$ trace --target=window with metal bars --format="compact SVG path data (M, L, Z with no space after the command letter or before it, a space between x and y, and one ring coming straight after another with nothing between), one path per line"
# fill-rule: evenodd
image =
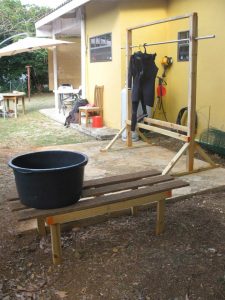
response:
M182 41L178 42L178 53L177 58L178 62L187 61L189 61L189 41ZM186 39L189 38L189 31L181 31L183 32L178 32L178 40Z
M93 37L90 38L90 62L101 62L112 61L112 35L111 33L107 33L105 34Z

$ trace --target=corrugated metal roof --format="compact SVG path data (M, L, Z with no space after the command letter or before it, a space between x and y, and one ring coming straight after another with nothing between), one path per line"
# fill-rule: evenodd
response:
M68 0L64 2L55 8L49 10L49 12L48 12L41 17L41 18L37 20L37 22L45 17L50 14L62 7L68 3L72 1L73 0Z
M36 22L35 25L36 29L44 25L49 23L58 18L62 15L73 9L81 6L90 1L92 0L75 0L77 1L72 0L68 0L64 2L61 5L54 9L49 12L51 13L49 13Z
M68 3L72 1L73 0L69 0L65 1L61 4L55 8L53 9L52 9L51 13L57 10L62 7Z

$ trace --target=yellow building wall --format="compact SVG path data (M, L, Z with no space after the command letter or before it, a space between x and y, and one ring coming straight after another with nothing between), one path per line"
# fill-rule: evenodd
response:
M58 86L64 83L72 84L74 88L78 88L81 84L81 51L80 38L74 38L66 39L64 38L62 39L70 41L75 43L71 44L57 46L57 61L58 73L57 71L58 77ZM54 89L53 63L53 51L49 49L48 54L48 61L49 83L49 89L52 90Z
M129 1L121 1L120 8L121 30L121 43L124 48L126 45L126 32L127 28L134 27L138 25L154 21L160 19L165 18L167 14L167 0L150 1L146 1L142 0L138 1L131 0ZM154 41L158 41L165 40L166 35L165 26L164 24L155 26L150 26L138 29L132 31L132 45L139 47L133 48L132 53L140 50L143 52L144 50L143 43L150 43ZM160 63L162 55L165 55L165 46L153 46L149 47L146 47L148 53L157 53L156 60L155 59L156 64L159 68L158 74L159 76L161 72L160 67ZM126 64L126 51L122 49L121 54L121 87L124 87L126 76L127 67Z
M198 13L198 36L213 34L217 35L215 39L198 41L198 61L197 84L197 104L198 126L198 135L210 125L225 130L225 115L223 107L225 100L225 94L223 91L223 80L224 76L223 65L225 65L225 34L224 30L225 22L224 14L225 10L225 0L216 0L206 4L205 0L180 0L156 1L149 3L145 1L123 1L120 6L121 8L121 44L125 46L126 40L126 28L167 17L180 15L194 12ZM147 47L149 53L157 52L156 63L159 69L158 76L162 75L163 71L161 60L164 55L173 57L173 65L166 71L167 91L167 95L163 98L163 102L168 121L172 122L176 122L177 115L180 109L188 105L188 78L189 62L177 62L177 43L164 45ZM143 42L153 42L173 39L177 39L179 31L189 30L189 21L186 19L160 25L156 25L133 31L133 45L143 44ZM126 72L125 51L122 51L121 58L121 88L124 85ZM156 110L155 118L164 119L162 111ZM132 52L140 50L138 48L134 48ZM141 47L142 52L144 47Z
M219 0L210 1L200 0L170 0L168 3L168 16L174 16L194 12L198 12L198 35L201 36L212 34L216 35L216 39L204 40L198 42L198 59L197 82L197 104L198 126L198 135L209 126L214 126L225 131L225 112L224 108L225 98L224 88L223 87L225 78L223 66L225 65L225 19L224 15L225 11L225 0ZM174 123L178 112L182 107L187 106L188 80L187 73L188 75L189 62L177 62L177 44L168 45L168 56L172 56L175 59L173 65L167 74L168 87L167 106L168 119ZM167 38L170 39L177 38L178 31L189 30L189 25L187 21L178 21L169 24Z
M216 39L199 41L198 54L197 95L197 111L199 122L198 134L210 125L225 130L224 106L225 94L223 90L225 57L225 20L224 16L225 8L225 0L206 1L202 0L154 0L150 1L140 0L126 0L115 2L104 2L101 6L92 1L86 7L86 67L87 99L93 103L95 85L104 85L104 122L106 126L119 129L121 125L121 89L125 86L127 68L125 50L120 48L126 47L126 28L172 16L196 12L199 18L198 35L216 34ZM168 120L175 123L178 112L182 107L187 106L188 86L188 74L189 62L177 62L177 44L166 44L168 45L152 46L147 48L147 53L157 53L156 63L159 68L158 75L162 76L163 70L161 60L165 55L173 57L173 64L166 73L167 93L163 100ZM59 84L64 83L70 83L77 88L80 84L81 78L80 61L80 40L78 37L75 44L68 46L60 46L57 51ZM152 42L173 39L177 39L178 32L190 29L188 20L183 20L143 28L133 31L133 45L141 45ZM90 54L89 39L94 36L104 34L112 31L112 62L104 62L90 63ZM53 82L52 53L49 51L49 87L53 90ZM163 114L157 113L155 117L163 119ZM144 50L142 46L133 49L133 51Z
M104 101L103 105L104 113L104 125L109 127L116 128L120 127L120 71L121 66L120 57L120 49L121 45L120 36L120 29L118 7L115 3L105 3L102 6L90 3L86 8L86 34L87 50L86 54L87 60L86 80L87 86L87 98L90 103L93 103L94 99L94 89L95 85L104 85ZM100 35L107 33L112 33L112 61L90 63L90 52L89 39L94 36Z
M121 89L125 86L127 65L126 67L125 50L120 49L126 46L126 31L127 27L133 26L161 18L166 17L166 0L160 0L156 3L148 2L143 0L139 1L129 0L131 1L122 1L118 4L112 3L105 3L100 7L90 3L86 8L87 57L87 97L90 102L93 102L94 85L104 85L104 124L110 127L119 129L121 126ZM90 63L90 59L89 38L94 36L103 34L108 32L112 32L112 62L106 62ZM165 25L160 25L157 29L149 28L142 29L133 33L133 43L137 45L149 42L154 39L165 39ZM150 53L157 53L156 64L160 59L164 52L163 48L152 47L151 51L147 50ZM133 50L138 52L138 48Z
M151 1L132 1L122 1L120 5L121 11L121 35L122 45L126 47L126 32L127 28L131 28L136 26L154 21L160 19L167 17L167 0ZM166 39L166 24L161 24L154 26L149 26L137 29L132 31L132 46L139 46L132 49L132 53L139 51L145 52L143 45L145 43L151 43L157 41L162 41ZM166 44L161 46L152 46L146 47L148 53L156 53L157 55L155 61L156 64L159 69L157 75L161 76L162 72L161 67L161 60L163 56L167 54L167 48ZM126 52L124 49L121 53L121 87L124 87L126 79L126 75L128 67L126 64ZM157 118L160 118L160 115L156 115ZM157 78L156 83L157 85Z
M167 44L167 51L166 55L173 58L173 64L166 71L166 77L165 79L167 83L166 87L167 91L166 97L163 98L163 101L167 116L169 122L175 123L177 116L179 112L182 107L186 107L188 103L188 78L189 62L177 62L178 46L177 42L172 44ZM189 19L184 19L171 22L167 23L167 29L166 40L174 40L178 39L178 32L185 31L189 30ZM172 14L169 16L175 16L178 14ZM187 12L179 14L186 14Z
M173 0L137 1L131 0L129 1L120 1L119 6L115 4L104 4L104 8L97 7L93 4L87 7L87 41L89 42L89 37L108 32L112 32L113 61L102 63L90 63L89 50L89 44L87 52L87 76L88 98L93 99L94 84L102 84L105 86L104 103L104 117L105 125L114 128L120 128L121 124L121 98L120 93L125 84L127 67L126 63L125 50L119 49L126 46L126 28L160 19L170 16L174 16L194 12L198 12L199 22L199 35L217 34L215 39L199 41L198 54L197 95L198 133L209 126L214 126L223 130L225 126L224 110L223 106L225 95L223 91L224 72L222 66L225 65L225 33L223 29L225 25L224 10L225 12L225 0L216 0L206 4L205 0ZM189 62L177 62L177 44L166 44L168 45L152 46L147 48L148 53L157 53L156 63L159 68L158 75L161 76L163 72L161 64L161 59L165 56L173 56L173 64L166 74L167 87L167 94L163 101L167 116L169 122L175 122L178 112L182 107L187 106L188 88L188 78ZM172 39L177 39L179 31L189 30L189 25L188 20L181 20L164 24L144 28L133 31L133 39L132 44L136 45ZM163 115L157 111L156 117L163 119ZM138 48L134 48L132 52L140 50ZM144 47L139 47L142 52Z

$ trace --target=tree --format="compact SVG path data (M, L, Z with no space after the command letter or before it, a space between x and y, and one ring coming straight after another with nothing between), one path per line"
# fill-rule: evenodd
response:
M48 77L47 50L40 50L30 53L24 53L13 56L5 57L0 57L0 91L9 90L10 84L13 80L17 80L26 74L26 65L31 65L32 85L33 89L37 88L40 84L44 84L48 82ZM24 32L28 33L30 35L35 35L35 22L49 12L49 8L43 7L39 7L35 5L22 5L20 0L0 0L0 42L13 35ZM14 42L16 40L11 40L1 46L3 47L10 43Z

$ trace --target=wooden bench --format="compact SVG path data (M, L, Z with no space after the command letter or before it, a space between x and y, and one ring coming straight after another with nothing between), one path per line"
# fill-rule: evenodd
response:
M108 214L130 208L132 215L138 207L155 202L157 203L157 209L156 232L157 235L163 232L164 228L164 221L165 199L171 197L172 189L183 187L189 185L186 182L176 179L169 175L163 175L158 171L154 170L140 172L85 181L84 184L81 199L75 204L61 208L44 210L29 208L25 206L21 203L16 195L9 198L11 208L16 214L17 219L20 221L32 219L37 219L37 225L39 233L45 235L46 224L50 227L53 263L57 264L61 263L62 254L61 245L61 235L60 224L88 218L101 215Z

